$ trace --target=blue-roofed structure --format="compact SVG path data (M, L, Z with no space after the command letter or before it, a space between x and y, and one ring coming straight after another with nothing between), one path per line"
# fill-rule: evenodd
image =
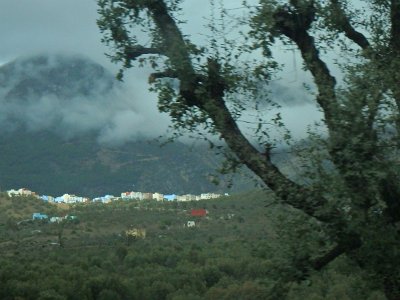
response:
M112 195L106 195L104 196L95 198L91 201L96 202L108 203L116 199L116 197Z
M49 201L48 196L44 195L43 195L39 197L40 199L46 202L48 202Z
M48 216L46 214L38 213L33 213L32 218L32 220L43 220L48 219Z
M43 195L39 197L41 199L46 202L54 202L54 197L46 195Z

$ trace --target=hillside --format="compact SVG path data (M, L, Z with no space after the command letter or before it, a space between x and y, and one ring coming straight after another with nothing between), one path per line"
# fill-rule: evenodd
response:
M288 284L279 280L295 276L296 267L292 265L305 248L317 250L322 246L308 231L310 224L297 212L276 204L265 207L266 203L272 204L273 196L260 192L255 192L214 200L187 202L117 201L108 205L98 204L72 206L68 211L53 211L54 205L41 203L38 199L15 198L9 199L0 196L0 208L11 205L15 207L14 212L22 210L27 212L15 219L0 219L0 266L0 299L216 299L283 299L277 296L284 290L287 294L287 299L376 299L386 299L364 280L363 273L354 266L350 266L344 257L340 258L320 274L311 274L309 279ZM18 220L29 218L29 213L39 209L58 215L67 213L76 216L76 220L63 222L59 224L36 220L17 224ZM146 230L145 238L130 238L125 236L125 231L129 228ZM190 216L191 208L203 208L208 209L208 216L203 218ZM187 228L187 221L195 221L195 227Z
M0 193L0 222L2 225L9 220L13 220L13 222L18 222L27 219L31 219L33 213L39 212L45 213L50 215L63 213L69 209L67 206L55 205L50 205L41 200L39 200L33 197L28 197L18 198L18 200L7 197L5 193Z
M92 197L108 194L118 195L124 191L132 190L178 194L212 192L231 192L222 178L221 184L217 186L212 183L210 175L218 165L218 158L204 146L203 148L192 149L187 145L177 142L160 147L158 143L139 141L127 143L122 147L113 148L98 144L94 135L88 135L68 140L63 140L55 134L50 132L31 133L20 131L0 135L0 185L3 190L12 188L27 187L41 194L48 194L56 196L66 193L71 193ZM241 178L236 174L236 190L252 187L252 182L245 177Z

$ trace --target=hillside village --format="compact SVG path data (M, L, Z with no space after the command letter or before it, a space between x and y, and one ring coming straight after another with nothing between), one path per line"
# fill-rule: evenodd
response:
M17 190L13 189L7 191L8 197L19 196L29 196L37 198L50 203L60 204L89 203L94 202L109 203L113 201L120 200L145 200L168 201L194 201L214 199L219 198L223 196L228 196L227 192L223 195L214 193L203 193L199 195L186 194L184 195L169 194L165 195L157 192L153 193L149 192L137 192L133 191L127 192L122 192L120 197L115 196L111 195L107 195L91 199L87 197L77 196L73 194L64 194L61 196L55 197L48 195L43 195L39 196L37 193L26 188L21 188Z
M177 299L264 299L262 295L270 295L269 286L275 282L275 273L282 265L286 268L293 252L292 242L298 248L306 245L318 251L322 245L318 241L311 240L304 232L313 225L305 221L300 213L277 204L266 207L266 203L275 203L271 193L253 191L245 194L236 194L209 200L181 202L173 201L127 201L123 200L102 204L101 202L75 205L50 203L31 196L12 196L0 195L0 256L1 271L0 299ZM352 267L345 258L339 258L339 262L327 271L324 283L312 272L311 279L318 286L307 284L288 287L293 296L287 300L299 299L298 295L314 294L321 299L386 299L373 292L374 286L362 280L361 274L349 275L348 270ZM283 218L287 211L291 212L293 222ZM326 281L335 289L327 289ZM369 294L378 295L372 298Z
M204 193L200 195L193 195L189 194L183 195L178 195L172 194L168 195L164 195L160 193L152 193L136 192L132 191L128 192L122 192L120 198L112 195L107 195L91 199L87 197L83 197L72 194L67 194L57 197L46 195L39 196L37 193L26 188L21 188L17 190L13 189L6 191L9 198L18 197L32 197L36 199L42 200L47 203L56 204L66 204L99 203L107 204L119 200L123 200L128 201L133 200L140 201L151 200L171 202L173 201L180 202L195 201L215 199L228 195L227 193L223 195L214 193ZM46 214L39 212L32 213L32 220L46 220L52 223L59 223L68 220L74 220L78 218L75 216L66 214L62 217L58 216L49 216ZM203 217L207 215L207 210L203 209L193 209L191 215L195 217ZM187 225L189 227L195 226L193 221L189 221ZM26 220L22 220L21 222L28 221Z

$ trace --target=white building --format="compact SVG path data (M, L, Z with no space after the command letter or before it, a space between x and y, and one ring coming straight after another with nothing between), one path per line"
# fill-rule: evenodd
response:
M111 195L106 195L104 196L91 199L93 200L91 201L96 202L109 203L117 199L115 196Z
M195 227L195 221L187 221L187 226L188 228Z
M54 202L59 203L67 203L65 204L80 203L86 202L90 199L84 197L80 197L75 195L64 194L63 196L57 197L54 200Z
M50 220L51 223L59 223L63 221L63 218L61 217L51 217Z
M210 193L204 193L200 195L201 200L205 200L218 198L222 196L220 194Z
M143 200L143 193L141 192L136 192L132 191L130 192L125 192L121 193L121 198L127 200L135 199L139 200Z
M31 196L38 197L35 192L33 192L25 188L21 188L17 190L12 189L8 191L7 192L7 193L9 197L16 196Z
M18 196L19 194L18 190L10 189L12 190L8 190L7 193L9 197Z
M177 196L177 201L196 201L196 195L186 194L187 195L183 195Z
M159 201L163 201L164 197L164 195L159 193L153 193L152 199Z

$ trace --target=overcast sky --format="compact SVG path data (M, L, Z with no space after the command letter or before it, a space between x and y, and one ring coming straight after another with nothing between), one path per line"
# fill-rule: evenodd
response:
M21 55L28 55L45 51L50 52L59 51L83 53L96 60L106 63L103 53L107 50L100 42L101 37L96 24L97 12L96 1L90 0L0 0L0 34L2 42L0 49L0 60L4 62Z
M46 51L71 51L85 54L100 62L108 64L108 60L103 56L108 50L100 41L101 35L96 24L97 14L97 5L96 0L0 0L0 34L2 41L0 49L0 61L4 62L20 55ZM210 16L208 0L188 0L184 2L185 16L189 22L184 29L195 35L204 32L204 19ZM242 0L225 0L227 8L240 8Z
M0 0L0 36L2 42L0 46L0 63L4 63L20 56L25 56L45 52L66 52L79 53L89 57L107 67L113 72L117 71L118 67L111 64L104 54L108 49L100 42L101 36L96 24L97 14L97 5L95 0ZM135 113L142 114L139 127L153 126L154 118L158 118L155 95L148 94L147 78L144 74L144 70L133 70L128 73L126 84L132 92L132 101L143 102L138 107L142 110ZM210 11L207 0L187 0L184 4L184 16L189 21L185 28L185 32L194 36L201 40L204 36L204 18L210 16ZM306 124L311 122L320 116L316 109L308 104L296 110L290 109L284 109L284 116L292 129L299 134L305 131ZM288 86L292 86L295 91L302 85L301 71L295 71L301 67L300 61L288 53L289 68L286 73ZM240 14L241 10L236 8L241 7L242 0L224 0L227 7ZM168 119L164 116L158 124L158 128L154 131L154 135L162 133L162 127L167 127Z

